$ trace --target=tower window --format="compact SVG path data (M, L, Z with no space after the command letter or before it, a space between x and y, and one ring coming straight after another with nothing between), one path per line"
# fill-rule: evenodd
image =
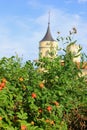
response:
M45 56L49 56L49 50L47 50L45 54Z

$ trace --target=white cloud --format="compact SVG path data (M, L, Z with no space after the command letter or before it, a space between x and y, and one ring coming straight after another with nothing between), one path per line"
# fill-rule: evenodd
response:
M41 5L38 0L29 0L28 3L29 6L35 8L37 8L41 6Z
M86 2L87 2L87 0L78 0L79 3Z
M32 30L33 28L33 26L31 26L34 21L35 20L31 19L24 17L26 18L20 18L18 17L14 18L13 15L10 19L9 17L9 22L7 18L1 21L6 21L3 23L4 22L0 22L0 47L1 45L0 50L0 58L4 56L9 57L13 55L15 55L15 51L19 56L22 56L22 54L25 60L30 59L32 60L38 58L38 42L36 41L39 41L39 35L37 30L36 29L34 30ZM9 24L10 22L11 26L10 28ZM16 31L15 29L16 27ZM36 30L36 33L35 31L35 30Z
M78 33L77 34L75 37L77 40L78 44L82 44L81 45L83 48L83 52L84 50L87 54L86 50L87 46L87 31L85 30L87 27L87 21L86 21L78 14L70 14L60 10L56 9L52 9L51 12L51 32L53 36L53 37L57 38L57 32L60 31L62 35L63 36L67 36L70 30L74 27L76 27ZM41 36L42 39L45 33L48 21L47 22L48 18L48 11L47 13L42 16L41 16L37 18L37 22L42 26L42 30L44 31L42 31L40 36Z
M58 12L60 13L56 12L55 17L55 21L59 21L55 23L55 30L59 29L60 32L67 36L69 30L73 28L71 27L76 27L77 31L77 35L75 37L77 40L77 42L79 45L80 43L83 48L83 52L84 50L87 54L87 49L86 51L87 45L87 30L86 32L87 25L87 21L86 21L78 14L71 14L73 15L62 12Z
M43 15L39 16L35 19L27 17L17 17L13 18L13 15L10 19L9 17L9 23L8 20L7 19L3 19L4 23L1 23L1 20L0 23L0 57L5 56L11 56L15 54L16 51L20 57L21 56L23 55L24 59L26 60L28 59L33 60L38 58L38 54L39 42L44 36L46 32L48 21L48 8ZM87 21L86 21L78 14L70 14L60 10L59 9L51 8L51 19L50 17L51 24L50 24L52 36L56 39L57 37L57 32L60 31L62 35L63 36L68 35L69 29L70 31L72 27L76 27L78 32L76 38L78 40L78 44L82 44L80 45L82 46L84 51L86 52L87 44L87 30L86 32L87 25ZM11 28L9 25L10 22L11 24ZM14 30L15 31L15 35L11 35L14 34ZM16 31L15 29L16 27Z
M73 0L65 0L65 3L69 4L73 3Z

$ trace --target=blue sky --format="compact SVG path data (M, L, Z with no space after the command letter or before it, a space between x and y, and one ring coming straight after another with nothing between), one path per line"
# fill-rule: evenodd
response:
M68 35L69 30L70 30L74 27L78 28L77 29L77 34L75 38L77 39L77 43L81 45L83 47L83 51L87 54L87 0L0 0L0 59L4 56L9 57L13 55L16 53L25 60L33 60L38 59L39 47L39 42L44 36L46 32L48 23L48 13L50 9L51 15L50 20L51 26L50 24L51 32L52 36L53 36L55 40L57 37L57 32L60 31L62 36Z

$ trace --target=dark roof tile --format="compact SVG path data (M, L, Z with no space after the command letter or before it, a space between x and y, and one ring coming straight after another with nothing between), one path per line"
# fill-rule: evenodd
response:
M50 23L48 23L48 26L47 31L44 37L40 42L45 41L55 41L52 37L50 30Z

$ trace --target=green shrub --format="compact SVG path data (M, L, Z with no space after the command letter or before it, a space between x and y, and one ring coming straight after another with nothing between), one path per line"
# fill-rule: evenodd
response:
M26 61L24 64L18 56L13 56L9 58L3 57L0 61L0 130L53 130L67 130L73 128L77 128L76 127L72 127L72 125L76 125L74 121L76 119L74 115L78 116L79 113L81 115L79 116L87 117L86 113L87 107L87 85L86 76L81 76L81 69L77 67L77 64L73 62L71 53L67 54L65 52L65 55L61 56L57 56L57 57L53 59L45 58L41 58L35 63L30 61ZM62 65L61 60L64 60L64 63ZM76 114L72 112L78 110ZM84 106L84 111L79 108L83 108ZM78 121L78 125L80 122L82 121ZM85 129L86 127L82 128Z

